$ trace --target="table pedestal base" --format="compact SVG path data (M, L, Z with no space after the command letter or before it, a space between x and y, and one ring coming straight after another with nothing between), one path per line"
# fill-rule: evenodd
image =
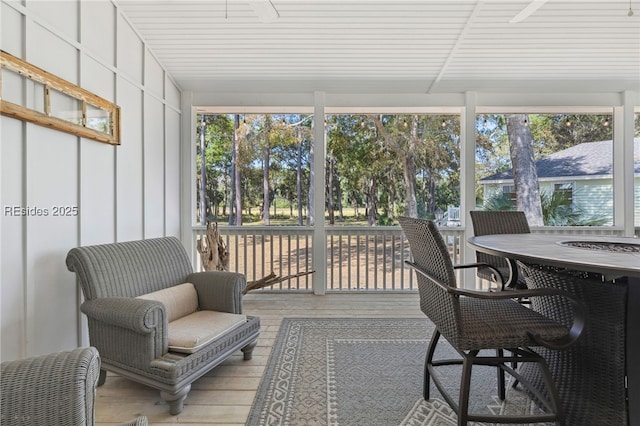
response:
M551 269L531 267L532 276L527 281L530 288L541 287L551 287L560 288L574 295L585 306L587 322L585 332L574 346L567 350L552 350L545 348L533 348L547 361L559 393L566 419L566 424L578 426L589 425L628 425L627 393L625 382L626 367L625 365L627 305L628 284L626 278L617 282L603 282L599 279ZM532 308L550 317L568 324L572 319L568 304L563 303L556 298L546 301L532 301ZM542 381L536 378L538 371L523 364L522 373L542 388Z

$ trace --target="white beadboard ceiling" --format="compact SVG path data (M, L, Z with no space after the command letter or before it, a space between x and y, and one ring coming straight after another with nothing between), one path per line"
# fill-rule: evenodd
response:
M343 93L457 93L469 90L530 92L545 91L607 91L640 90L640 0L631 0L634 16L628 17L630 1L602 0L271 0L279 16L274 22L262 22L254 3L270 3L266 0L115 0L117 4L150 49L183 90L197 91L292 92L322 91ZM530 15L518 23L509 22L529 5Z

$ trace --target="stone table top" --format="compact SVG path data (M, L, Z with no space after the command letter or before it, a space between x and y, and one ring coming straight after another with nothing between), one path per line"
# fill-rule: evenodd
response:
M599 236L583 236L571 234L532 234L508 234L477 236L468 239L468 244L475 249L491 254L525 262L542 264L600 273L606 276L631 276L640 277L640 239L623 237ZM597 247L616 247L616 250L593 249Z

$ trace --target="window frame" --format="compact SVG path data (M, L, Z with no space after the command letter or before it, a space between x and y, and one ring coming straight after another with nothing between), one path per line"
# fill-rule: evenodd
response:
M576 181L565 181L561 182L553 183L553 193L558 192L570 193L569 197L571 208L573 209L575 204L574 203L574 194L576 190Z
M120 130L120 108L115 104L27 62L4 51L0 51L0 111L2 115L44 126L89 139L113 145L121 145ZM42 85L43 89L42 111L8 101L2 96L3 82L2 74L6 70L30 81ZM64 99L65 97L76 103L76 108L69 119L65 119L61 111L52 110L52 103L56 103L56 99ZM92 128L87 112L89 110L101 111L107 120L106 132ZM75 122L74 117L78 120L80 124Z

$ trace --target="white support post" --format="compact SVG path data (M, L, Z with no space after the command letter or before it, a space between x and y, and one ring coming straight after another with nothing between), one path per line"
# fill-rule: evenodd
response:
M196 117L195 110L192 104L192 92L183 92L181 96L181 142L180 146L181 164L181 197L180 218L181 240L188 253L194 253L195 247L195 241L193 241L193 233L194 217L192 209L196 201L196 196L194 188L193 181L195 174L195 164L196 152L195 141L195 127ZM195 259L191 259L194 265L196 264Z
M614 211L614 225L623 227L623 236L633 237L635 232L634 221L634 108L634 98L629 91L622 92L622 106L614 108L613 156L613 189Z
M617 143L619 138L614 139L614 155L617 151L621 151L622 160L619 164L615 162L618 157L614 157L614 172L618 169L622 169L624 175L622 179L623 184L622 195L622 201L614 197L615 206L622 206L623 210L624 236L633 237L635 233L634 190L634 127L635 123L634 116L634 97L630 91L626 91L622 93L623 99L623 121L622 140ZM622 149L615 149L620 146ZM614 138L616 133L614 130Z
M326 148L325 126L324 122L325 112L325 92L314 92L314 115L313 128L314 134L313 143L314 147L313 172L313 180L314 214L315 222L313 225L314 230L313 235L313 268L314 272L312 281L313 291L315 295L324 295L326 291L327 261L325 222L325 170Z
M460 133L460 139L461 143L460 152L460 183L461 219L461 225L465 230L461 244L461 249L463 252L462 260L467 264L475 260L475 251L469 247L466 242L467 238L473 235L469 211L474 209L476 204L475 193L475 154L476 132L475 128L476 114L477 96L476 92L465 92L465 106L461 114ZM474 268L464 268L463 272L461 285L465 288L475 288L476 274Z

